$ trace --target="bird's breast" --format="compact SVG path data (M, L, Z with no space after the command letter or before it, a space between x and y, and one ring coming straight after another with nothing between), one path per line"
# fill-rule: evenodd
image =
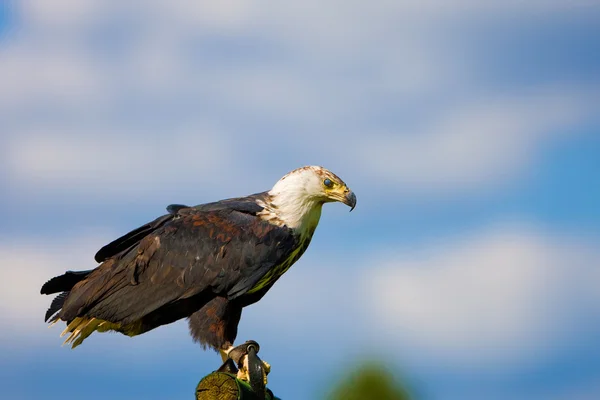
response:
M283 275L302 255L310 243L310 237L299 239L299 243L282 262L279 263L270 269L257 283L254 287L247 292L249 295L259 291L264 288L273 283Z

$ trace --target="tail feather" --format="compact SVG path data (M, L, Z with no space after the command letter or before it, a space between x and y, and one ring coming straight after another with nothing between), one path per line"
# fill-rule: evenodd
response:
M88 337L95 331L100 331L99 326L105 324L105 321L99 320L93 318L89 320L74 332L74 336L71 340L72 348L74 348L78 346Z
M140 319L129 323L113 322L93 317L94 313L80 310L86 302L91 302L101 296L108 290L115 290L129 283L127 276L123 272L121 279L117 281L121 285L106 286L114 274L99 274L93 278L94 282L89 284L86 280L93 270L76 272L69 271L62 275L51 279L42 286L41 293L46 294L59 293L53 300L45 315L45 321L50 323L50 326L59 321L65 321L67 325L60 336L66 338L63 344L70 344L73 349L78 346L95 331L102 332L117 331L129 336L134 336L144 332L144 325ZM113 260L109 260L103 264L109 272ZM98 288L103 288L99 292Z
M61 293L54 298L45 314L44 320L45 322L56 323L60 318L60 312L73 287L79 282L87 278L92 271L92 270L86 271L68 271L64 274L51 279L44 284L41 289L41 294L46 294Z
M114 323L92 317L93 318L83 317L78 317L69 322L67 326L60 336L62 337L68 335L62 345L70 344L73 349L80 345L81 343L95 331L100 332L117 331L129 336L134 336L142 332L142 325L141 321L123 326L121 323Z
M67 338L63 344L72 344L72 348L74 348L79 344L94 331L101 322L94 318L89 319L87 318L77 318L71 322L63 332L61 336L65 335L67 333L71 333ZM85 329L89 327L91 329ZM77 344L73 343L77 341Z
M50 320L54 321L54 320L58 319L56 314L61 310L66 299L70 292L67 291L60 294L54 298L52 302L45 315L44 321L47 322Z
M89 270L85 271L68 271L64 274L53 278L46 282L42 287L40 293L43 294L50 294L62 292L67 292L71 290L73 286L82 280L86 278L94 270Z

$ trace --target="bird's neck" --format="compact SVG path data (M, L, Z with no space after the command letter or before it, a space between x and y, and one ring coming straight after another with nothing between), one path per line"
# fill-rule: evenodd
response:
M311 238L318 224L320 217L323 203L306 197L301 195L296 195L292 192L280 192L278 193L269 193L269 200L263 205L264 209L260 214L263 219L280 226L286 226L304 238Z

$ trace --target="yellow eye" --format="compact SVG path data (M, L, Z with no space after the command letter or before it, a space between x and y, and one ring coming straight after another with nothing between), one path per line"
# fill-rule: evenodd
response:
M324 185L329 188L333 187L333 182L328 178L326 178L323 182Z

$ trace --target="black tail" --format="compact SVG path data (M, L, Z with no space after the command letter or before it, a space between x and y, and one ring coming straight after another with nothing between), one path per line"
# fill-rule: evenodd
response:
M94 270L88 270L86 271L68 271L64 274L60 276L55 277L46 282L42 287L40 293L43 294L50 294L62 292L70 291L75 284L84 279Z
M76 284L87 277L93 270L89 270L87 271L68 271L63 275L52 278L43 285L40 292L42 294L50 294L62 292L56 297L55 297L45 315L45 323L52 318L52 322L58 318L55 314L61 309L70 291L73 287Z
M56 297L53 300L50 306L45 315L45 317L44 321L47 322L51 319L52 318L52 319L51 323L52 322L58 318L53 318L52 317L57 317L55 314L61 309L63 305L65 300L70 292L67 291L60 294Z

